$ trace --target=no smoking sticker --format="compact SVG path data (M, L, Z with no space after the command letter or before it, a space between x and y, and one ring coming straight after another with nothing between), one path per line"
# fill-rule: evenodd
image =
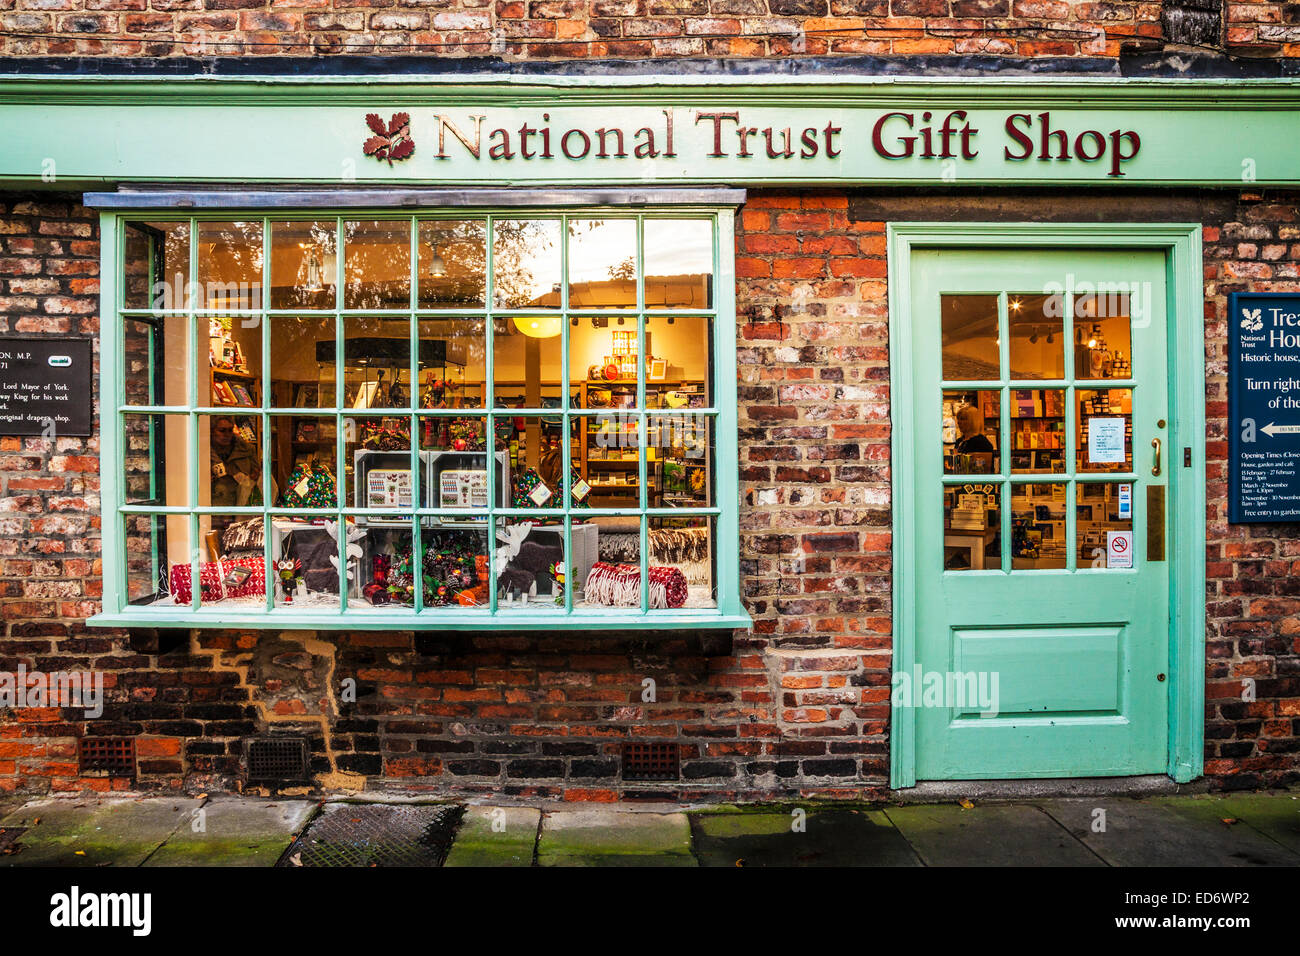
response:
M1107 568L1133 568L1132 545L1132 531L1109 531L1107 535Z

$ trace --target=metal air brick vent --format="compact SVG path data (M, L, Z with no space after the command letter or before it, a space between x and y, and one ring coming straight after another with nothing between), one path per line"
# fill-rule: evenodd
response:
M672 743L629 743L623 744L621 775L624 780L656 781L663 780L678 780L680 775L680 758L679 745Z
M80 739L78 743L80 773L106 773L112 776L135 777L136 771L135 738L111 737L86 737Z
M266 781L270 782L306 780L308 773L308 752L306 738L297 736L277 736L247 739L245 746L247 771L247 779L252 782Z

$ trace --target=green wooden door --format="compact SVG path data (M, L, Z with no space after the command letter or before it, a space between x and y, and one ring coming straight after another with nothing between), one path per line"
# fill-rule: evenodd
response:
M1164 497L1169 467L1164 253L1138 250L1026 250L919 250L912 256L911 311L914 354L911 436L896 436L896 453L914 455L916 515L914 584L917 660L895 683L895 702L916 707L916 779L952 779L1124 775L1162 772L1166 768L1170 574L1163 548L1170 519Z

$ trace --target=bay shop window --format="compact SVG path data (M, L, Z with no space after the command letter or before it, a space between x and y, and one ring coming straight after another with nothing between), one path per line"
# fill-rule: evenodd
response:
M637 211L607 208L481 212L455 208L403 215L365 210L168 215L163 209L105 212L106 264L112 263L102 352L106 623L140 623L432 627L738 626L747 623L738 595L735 362L731 208L693 206Z

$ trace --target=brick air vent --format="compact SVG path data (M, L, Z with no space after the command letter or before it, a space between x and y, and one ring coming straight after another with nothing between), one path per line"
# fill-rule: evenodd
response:
M621 772L622 779L627 780L653 781L660 780L678 780L680 775L680 762L679 745L671 743L627 743L623 745Z
M133 738L110 737L87 737L79 740L79 764L81 774L102 772L114 776L134 777L136 773L136 763L135 742Z
M306 738L301 737L284 736L251 739L246 742L247 776L248 781L298 781L306 779L308 771L308 755Z

